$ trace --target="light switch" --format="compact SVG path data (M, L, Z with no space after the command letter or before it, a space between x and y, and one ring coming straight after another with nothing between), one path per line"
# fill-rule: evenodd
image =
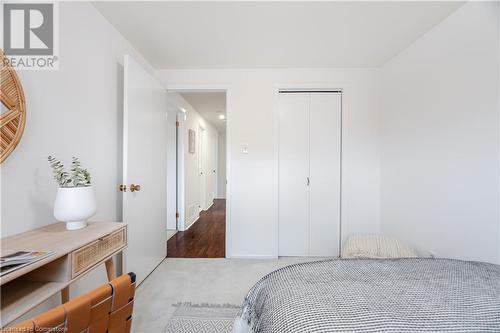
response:
M242 153L244 154L248 154L248 145L246 144L242 144Z

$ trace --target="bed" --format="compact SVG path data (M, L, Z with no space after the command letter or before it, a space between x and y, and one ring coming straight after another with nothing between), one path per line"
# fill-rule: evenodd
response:
M412 258L408 259L337 259L291 265L273 272L261 279L248 293L234 327L234 333L357 332L500 332L500 266L486 263L445 259Z

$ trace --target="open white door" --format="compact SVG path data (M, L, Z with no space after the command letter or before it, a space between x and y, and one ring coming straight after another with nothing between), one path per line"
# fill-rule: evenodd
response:
M124 63L124 109L123 148L123 183L126 187L123 193L123 219L128 225L128 247L125 252L124 265L124 272L135 272L139 284L143 281L166 256L167 186L167 149L166 149L168 130L166 115L167 111L166 92L162 85L130 56L125 56Z
M207 144L207 166L206 170L207 174L207 207L210 207L213 203L215 198L216 182L216 161L217 155L216 157L217 141L217 132L210 134L210 139L207 143L209 142L211 144Z

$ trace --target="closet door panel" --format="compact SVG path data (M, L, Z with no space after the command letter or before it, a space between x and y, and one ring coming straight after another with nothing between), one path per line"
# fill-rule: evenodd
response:
M340 177L341 155L341 93L312 93L310 105L310 187L310 256L339 256L340 231Z
M307 184L307 178L309 170L309 129L308 124L309 94L280 94L279 117L279 256L307 256L309 244L309 198Z

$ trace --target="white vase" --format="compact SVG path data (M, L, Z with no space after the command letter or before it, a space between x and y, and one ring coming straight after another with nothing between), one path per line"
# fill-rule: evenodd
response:
M87 226L86 220L95 214L97 207L95 195L92 186L88 186L86 187L60 188L58 190L54 207L54 216L59 221L66 222L66 230L76 230L81 229Z

